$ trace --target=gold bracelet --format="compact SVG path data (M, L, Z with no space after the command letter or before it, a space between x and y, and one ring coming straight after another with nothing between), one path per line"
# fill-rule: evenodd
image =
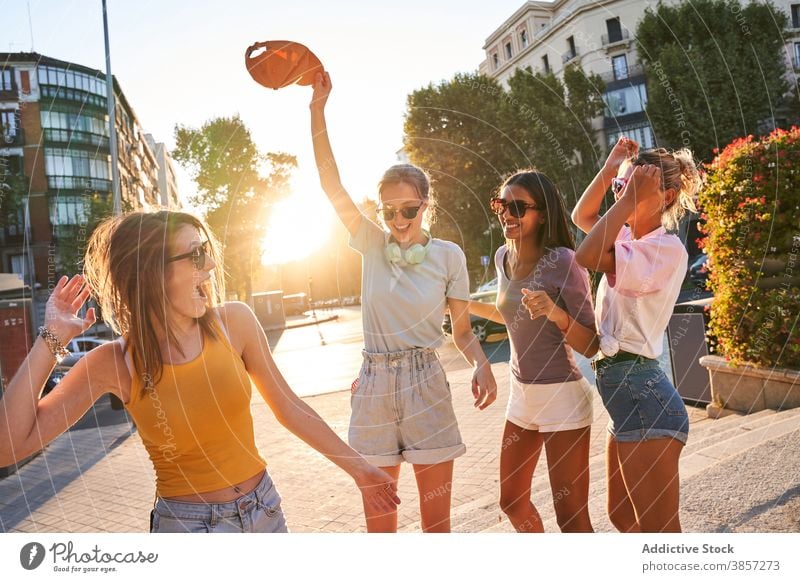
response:
M60 342L53 332L44 326L39 327L39 334L44 340L55 359L57 363L61 363L70 353Z

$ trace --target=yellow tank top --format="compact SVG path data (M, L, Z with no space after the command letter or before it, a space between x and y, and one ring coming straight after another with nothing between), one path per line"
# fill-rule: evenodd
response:
M130 397L126 409L133 418L155 469L157 494L164 497L201 493L226 488L252 477L267 465L255 446L253 422L250 407L252 390L251 381L240 355L234 351L220 325L215 325L219 335L216 340L204 335L202 353L193 360L182 364L164 365L162 377L152 389L143 392L143 378L133 373Z

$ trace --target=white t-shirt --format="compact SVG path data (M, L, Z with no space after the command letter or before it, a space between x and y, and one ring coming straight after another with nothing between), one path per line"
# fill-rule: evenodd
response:
M350 238L350 246L362 255L362 319L366 351L381 353L428 347L437 348L443 343L442 325L447 297L469 301L469 284L465 254L455 243L434 238L422 263L402 267L391 264L384 253L388 233L363 215L356 234Z
M686 250L678 237L661 227L636 240L632 239L631 230L625 225L621 230L615 243L615 273L604 275L598 287L596 305L596 319L600 340L600 350L607 356L612 356L621 350L656 359L663 351L663 335L671 315L685 275L688 257Z

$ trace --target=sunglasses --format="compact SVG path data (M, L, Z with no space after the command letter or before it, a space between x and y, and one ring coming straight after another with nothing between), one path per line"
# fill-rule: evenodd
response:
M171 262L189 258L191 259L193 264L196 269L203 269L208 255L208 249L209 241L207 240L200 245L196 247L190 252L171 257L167 259L167 262Z
M611 185L611 189L614 194L617 195L623 190L628 181L626 178L620 178L616 177L612 179Z
M526 203L524 201L518 200L507 201L499 197L495 197L490 200L490 210L496 215L503 215L507 209L513 218L523 218L528 209L538 210L538 206Z
M398 212L405 218L409 220L416 218L423 204L416 207L406 207L398 209L390 207L379 207L377 210L382 216L385 221L392 221Z

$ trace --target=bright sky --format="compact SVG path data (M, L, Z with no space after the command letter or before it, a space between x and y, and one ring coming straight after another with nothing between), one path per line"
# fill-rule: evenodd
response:
M415 89L476 69L485 56L482 47L486 38L525 2L516 0L467 3L456 0L422 0L359 2L348 0L300 0L277 2L270 0L185 1L171 0L108 0L112 69L145 131L172 148L175 123L197 127L210 118L238 113L250 129L261 151L283 151L298 156L299 167L294 176L295 204L303 213L309 206L319 210L318 222L331 213L318 185L311 147L308 106L311 88L295 86L276 91L263 88L251 79L244 65L244 50L254 42L268 40L294 40L310 46L331 74L334 87L327 109L330 135L345 186L355 199L374 195L375 186L383 171L396 161L396 151L402 147L403 119L407 95ZM105 71L101 0L0 0L3 27L0 51L18 52L31 50L28 5L32 21L33 49L38 53ZM180 193L185 200L193 191L193 183L178 166Z

